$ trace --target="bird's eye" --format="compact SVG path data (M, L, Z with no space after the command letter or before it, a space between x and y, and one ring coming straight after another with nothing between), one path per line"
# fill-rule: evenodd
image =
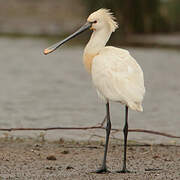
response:
M96 19L93 23L97 23Z

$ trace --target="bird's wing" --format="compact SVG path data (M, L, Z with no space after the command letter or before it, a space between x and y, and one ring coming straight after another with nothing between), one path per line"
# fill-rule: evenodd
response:
M124 103L128 105L130 102L135 103L141 103L145 92L144 83L143 73L141 68L127 50L125 50L113 47L105 47L104 49L100 51L98 55L94 57L92 67L92 79L94 84L97 89L106 99L114 101L118 101Z

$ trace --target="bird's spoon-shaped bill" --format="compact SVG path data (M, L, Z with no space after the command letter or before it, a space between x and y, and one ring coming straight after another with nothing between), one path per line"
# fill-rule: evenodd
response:
M46 55L54 51L63 44L73 38L77 36L78 35L91 27L92 23L88 22L86 22L82 27L72 34L63 40L49 47L44 50L44 54Z

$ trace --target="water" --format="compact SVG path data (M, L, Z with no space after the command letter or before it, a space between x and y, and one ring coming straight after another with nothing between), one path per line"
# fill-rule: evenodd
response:
M83 47L73 47L64 46L52 54L46 56L42 54L43 49L49 46L48 42L44 40L22 38L18 39L0 38L0 82L1 86L0 101L0 122L1 128L20 127L43 127L66 126L91 126L101 122L105 114L105 105L98 99L90 78L84 69L82 62L82 57ZM180 136L180 125L179 121L180 105L180 85L179 81L180 73L180 52L176 50L160 49L127 48L136 59L144 71L146 90L147 90L144 101L144 113L130 111L129 120L129 124L130 128L147 129L169 133ZM104 130L78 131L67 130L69 131L56 131L46 132L46 137L52 139L61 138L87 139L94 134L99 134L104 135ZM179 143L180 141L154 135L141 133L129 133L129 139L155 143L153 142ZM124 120L124 107L117 103L111 103L112 124L114 128L123 128ZM25 132L11 132L10 135L37 136L39 132L23 131ZM118 137L123 138L122 134L117 134Z

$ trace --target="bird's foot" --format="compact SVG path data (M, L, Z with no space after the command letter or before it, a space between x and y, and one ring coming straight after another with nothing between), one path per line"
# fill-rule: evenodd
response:
M110 172L106 167L102 167L102 168L96 170L91 173L96 173L100 174L105 173L110 173Z
M121 169L123 170L117 171L115 172L119 173L131 173L131 171L130 171L125 168Z

